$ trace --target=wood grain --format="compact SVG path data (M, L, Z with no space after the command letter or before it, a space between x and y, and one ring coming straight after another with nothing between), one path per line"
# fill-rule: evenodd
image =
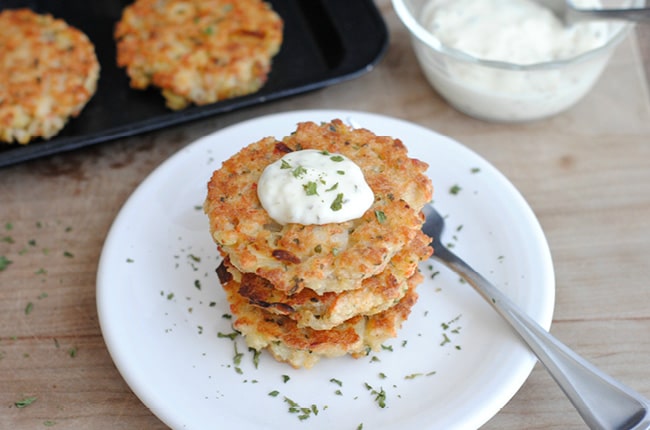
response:
M375 112L406 119L455 138L489 160L516 185L538 216L547 237L555 264L557 293L552 333L607 372L650 397L650 156L650 97L648 90L650 63L650 30L642 28L623 43L593 91L571 110L548 120L514 125L487 123L464 116L445 103L426 82L416 62L407 34L397 19L388 0L377 1L391 31L390 46L384 59L369 74L324 90L172 128L5 168L0 173L0 255L12 261L0 274L0 428L29 429L48 427L71 429L159 429L166 428L129 389L112 362L100 333L95 302L95 279L99 255L109 227L128 196L155 167L196 138L229 124L273 112L309 108L351 109ZM487 429L583 429L585 425L545 371L538 365L516 396L483 428ZM15 402L35 396L33 404L20 409Z

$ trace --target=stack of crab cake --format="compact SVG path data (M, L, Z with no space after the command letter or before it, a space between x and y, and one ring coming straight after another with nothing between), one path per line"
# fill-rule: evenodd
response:
M229 302L236 330L243 334L248 345L257 350L267 349L278 360L296 367L311 367L322 357L335 357L347 354L358 357L380 349L382 343L395 336L417 299L416 287L423 279L417 264L431 255L430 238L423 234L421 208L432 198L432 184L424 172L428 165L408 156L406 148L399 140L374 134L366 129L354 129L335 119L328 123L300 122L295 132L279 141L270 136L246 147L223 163L210 179L204 209L209 218L211 233L224 260L216 271ZM281 223L271 217L258 198L258 184L265 168L288 154L307 149L345 156L359 167L374 196L370 207L359 217L346 221L320 224Z

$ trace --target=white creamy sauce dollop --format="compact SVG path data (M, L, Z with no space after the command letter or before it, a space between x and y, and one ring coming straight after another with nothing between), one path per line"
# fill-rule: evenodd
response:
M423 12L423 25L444 44L478 58L488 60L505 61L518 64L530 64L572 57L580 53L588 51L604 44L607 39L607 24L602 22L580 23L566 27L546 8L532 0L431 0ZM586 8L596 8L601 7L599 0L583 0L573 2L578 6Z
M262 205L272 219L281 224L297 223L302 225L337 223L343 222L361 217L372 204L374 200L374 194L365 179L362 170L351 160L344 155L309 149L292 152L266 167L258 181L257 192Z

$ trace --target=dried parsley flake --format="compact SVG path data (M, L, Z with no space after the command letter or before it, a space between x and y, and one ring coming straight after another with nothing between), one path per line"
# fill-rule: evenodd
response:
M15 402L14 405L18 408L23 408L28 406L35 402L38 398L34 396L30 397L27 397L21 400Z
M330 206L330 208L334 211L338 211L342 209L342 207L344 195L343 193L338 193L336 197Z

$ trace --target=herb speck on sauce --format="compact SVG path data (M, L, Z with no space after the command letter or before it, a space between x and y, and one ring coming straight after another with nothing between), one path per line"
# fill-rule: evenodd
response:
M317 186L316 182L312 181L310 181L304 184L303 183L303 188L307 196L316 195L318 195Z
M296 178L300 178L306 174L307 172L307 170L302 166L297 166L292 172L293 176Z
M330 208L334 211L338 211L342 209L344 194L342 193L338 193L335 199L330 206Z
M456 184L451 187L450 186L449 192L450 194L455 195L459 194L462 189L459 185Z

